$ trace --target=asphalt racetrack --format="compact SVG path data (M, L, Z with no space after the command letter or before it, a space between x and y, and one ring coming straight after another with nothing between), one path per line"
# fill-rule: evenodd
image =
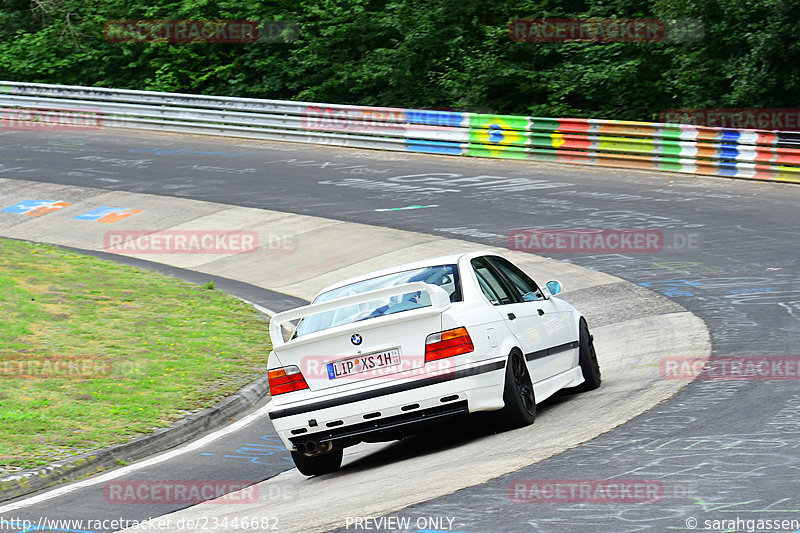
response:
M798 238L800 187L783 184L503 160L487 160L136 132L106 131L102 133L20 132L2 134L0 177L174 197L303 214L457 238L495 246L508 246L511 231L526 228L623 230L658 230L664 238L660 251L644 253L537 253L611 274L670 298L704 320L711 332L713 357L800 358L800 246ZM705 530L741 519L743 531L760 519L764 530L798 530L800 526L764 527L764 521L800 520L800 390L796 376L778 380L773 372L769 379L696 380L660 405L624 425L569 450L506 475L398 511L381 522L347 522L342 530L498 532L502 531L668 531ZM521 480L597 480L658 480L664 496L652 503L520 502L512 489ZM274 452L263 464L253 460L238 471L214 472L214 461L185 467L199 479L265 479L293 467L286 453ZM381 476L381 465L482 437L455 427L440 444L418 439L382 451L374 460L374 476ZM31 517L56 512L54 500L19 510L0 514ZM244 440L221 441L210 455L267 436L252 428ZM370 246L368 241L341 242L342 249ZM69 502L69 507L84 505L91 511L91 500ZM597 414L587 410L583 415L589 421Z

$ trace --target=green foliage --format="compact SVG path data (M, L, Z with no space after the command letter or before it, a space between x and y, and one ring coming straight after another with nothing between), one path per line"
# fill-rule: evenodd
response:
M0 79L381 106L443 108L497 113L651 120L664 108L709 107L797 107L792 96L800 91L800 20L795 16L797 2L789 0L506 0L488 3L476 0L397 0L383 3L373 0L176 0L160 2L153 0L6 0L0 4ZM507 27L513 19L542 17L695 19L703 23L704 38L682 42L552 43L513 42ZM109 43L102 34L106 21L132 19L215 19L284 20L297 22L302 32L291 43Z

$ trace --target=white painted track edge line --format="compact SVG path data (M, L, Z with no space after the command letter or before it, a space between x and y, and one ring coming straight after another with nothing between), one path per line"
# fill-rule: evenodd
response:
M230 432L236 431L245 426L266 415L272 406L272 399L265 406L237 421L197 440L161 454L125 467L81 481L68 484L4 506L0 506L0 514L37 504L47 500L67 494L76 490L108 481L128 474L140 469L157 464L187 452L195 450L225 436Z

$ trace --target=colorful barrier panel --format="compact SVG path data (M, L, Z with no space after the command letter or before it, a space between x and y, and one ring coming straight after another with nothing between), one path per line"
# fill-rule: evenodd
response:
M198 95L0 81L0 128L12 131L19 126L20 117L38 117L37 109L57 114L59 110L90 109L101 126L228 136L363 148L496 158L529 159L539 161L675 172L800 183L800 132L791 132L722 128L678 124L589 119L533 117L483 114L433 110L389 108ZM4 123L2 117L14 117L15 123ZM59 130L55 123L47 129Z

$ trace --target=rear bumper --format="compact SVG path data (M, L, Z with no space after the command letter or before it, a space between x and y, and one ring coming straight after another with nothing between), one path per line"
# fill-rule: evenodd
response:
M310 441L314 441L317 445L332 442L345 446L357 443L364 440L392 440L410 432L416 431L426 426L437 422L444 418L469 413L468 400L460 400L439 406L421 410L415 410L403 414L381 418L374 421L365 422L336 429L329 429L289 439L296 448L298 444Z
M362 441L392 440L415 431L420 427L443 418L476 411L499 409L503 407L502 399L506 358L502 357L457 369L449 375L424 378L387 385L365 391L353 392L301 404L274 407L269 414L276 430L287 449L294 450L299 442L313 441L318 444L332 441L337 446L349 446Z

